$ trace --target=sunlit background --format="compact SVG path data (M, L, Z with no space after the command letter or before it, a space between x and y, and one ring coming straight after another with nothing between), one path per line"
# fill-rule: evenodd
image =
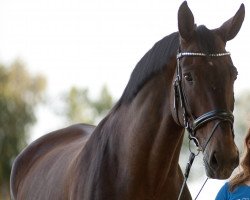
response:
M154 1L144 0L128 0L124 1L116 0L88 0L0 0L0 63L8 67L14 62L21 62L32 75L41 74L47 79L47 85L45 102L36 107L35 113L37 120L30 132L28 143L46 133L70 124L63 115L62 95L73 87L80 88L87 88L90 98L94 99L98 97L104 84L115 101L119 98L125 87L131 72L138 61L158 40L171 33L177 31L177 12L182 1L176 1L158 0ZM236 98L244 93L250 93L250 69L249 62L250 24L249 20L250 4L247 0L240 1L236 0L189 0L188 4L194 15L197 25L204 24L209 28L216 28L235 14L242 2L246 6L246 16L242 27L236 38L228 42L227 50L231 52L233 61L239 72L238 78L235 84L235 90ZM214 199L217 192L225 181L209 180L198 199L207 200ZM204 171L200 170L197 172L192 170L193 176L188 186L194 198L205 179ZM239 145L243 145L240 140ZM203 168L203 165L197 167Z

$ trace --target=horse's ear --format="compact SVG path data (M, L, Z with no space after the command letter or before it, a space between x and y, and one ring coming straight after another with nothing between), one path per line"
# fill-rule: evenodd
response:
M192 13L188 6L186 1L184 1L181 5L178 12L178 27L181 38L187 42L188 41L192 38L194 31L195 24L194 23L194 18Z
M245 9L244 4L241 4L240 8L239 9L235 15L224 23L223 23L221 27L217 29L223 40L226 42L232 39L236 36L239 31L244 20L245 14Z

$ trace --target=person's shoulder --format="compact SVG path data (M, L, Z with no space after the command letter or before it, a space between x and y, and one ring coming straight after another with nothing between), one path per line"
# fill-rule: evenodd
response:
M248 193L249 195L250 193L250 186L248 185L240 185L235 189L238 191L243 191Z
M246 185L241 185L243 184L239 185L230 193L230 197L233 199L249 199L250 195L250 186Z
M229 182L225 182L223 186L222 185L222 189L227 190L225 191L229 191Z
M220 189L215 199L216 200L224 200L228 199L229 195L229 184L227 181Z

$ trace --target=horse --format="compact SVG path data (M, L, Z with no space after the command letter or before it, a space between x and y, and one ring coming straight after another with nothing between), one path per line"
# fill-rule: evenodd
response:
M237 77L237 70L225 48L227 42L235 37L239 31L243 22L245 13L244 5L242 4L234 16L225 22L218 28L210 30L205 25L195 26L194 17L185 0L180 6L178 12L178 31L171 34L158 41L142 58L135 67L121 97L110 111L96 127L85 124L78 124L49 133L36 140L23 150L14 161L11 174L11 194L13 200L133 200L176 200L180 191L184 177L178 162L185 129L191 130L190 139L194 140L201 149L207 177L217 179L227 179L239 162L239 153L234 141L233 120L234 99L233 86L234 82ZM185 183L181 199L188 200L192 199L191 195Z

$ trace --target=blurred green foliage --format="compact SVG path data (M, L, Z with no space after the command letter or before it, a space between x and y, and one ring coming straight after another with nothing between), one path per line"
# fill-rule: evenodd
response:
M101 90L100 93L96 99L93 99L90 97L88 89L84 88L80 88L74 87L70 88L70 90L63 95L63 102L64 106L62 115L63 114L68 122L71 123L82 123L97 124L100 119L104 117L111 108L113 104L113 99L106 85L104 85Z
M12 163L17 154L23 149L26 144L27 139L28 135L29 129L36 121L35 114L35 109L38 104L42 101L46 85L46 81L44 77L40 75L33 75L29 73L26 69L24 65L20 60L17 60L9 66L0 65L0 195L0 199L8 199L9 183L9 179L11 168Z
M237 97L235 101L235 107L234 111L235 121L234 125L235 127L235 139L236 143L239 148L240 152L242 152L243 148L243 144L245 136L247 132L250 127L250 90L245 90L238 96Z

